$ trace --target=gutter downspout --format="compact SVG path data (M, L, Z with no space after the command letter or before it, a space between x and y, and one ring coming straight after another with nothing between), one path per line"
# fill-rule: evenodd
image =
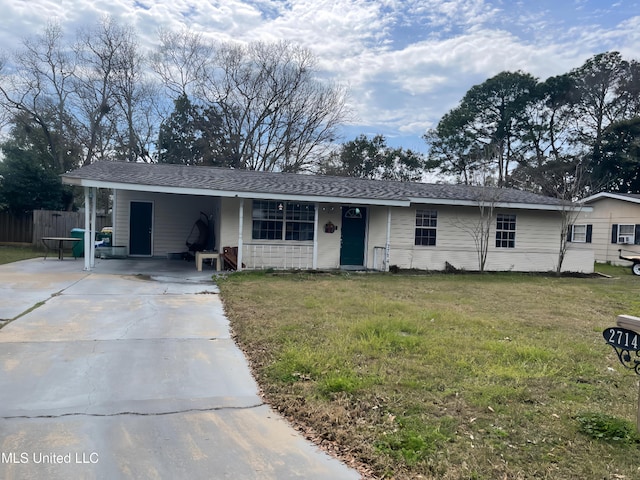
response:
M385 271L387 272L389 271L390 251L390 245L391 223L391 207L387 207L387 230L386 234L385 255Z

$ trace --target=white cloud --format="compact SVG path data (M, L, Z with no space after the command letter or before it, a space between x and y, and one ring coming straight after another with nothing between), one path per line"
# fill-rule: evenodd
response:
M108 14L135 27L144 46L155 45L158 27L181 31L185 26L215 39L241 41L285 39L309 47L319 57L319 66L327 76L350 86L352 103L363 131L395 135L420 135L458 102L469 88L504 70L522 70L542 79L565 72L580 65L590 56L608 50L619 50L628 58L640 58L640 16L620 19L623 6L596 10L588 0L546 2L543 8L538 2L497 0L173 0L114 0L110 2L34 0L3 0L4 27L0 32L0 49L14 50L23 36L40 33L49 20L59 20L71 39L77 28L95 23L101 15Z

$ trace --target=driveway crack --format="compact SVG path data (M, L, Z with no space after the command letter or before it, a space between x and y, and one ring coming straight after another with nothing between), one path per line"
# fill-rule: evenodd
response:
M230 410L231 411L237 410L238 411L255 409L267 405L263 401L252 405L242 406L228 406L204 408L193 408L160 412L144 412L126 411L111 413L98 413L72 412L55 415L26 415L4 416L0 417L1 420L24 419L52 419L72 416L87 417L107 417L130 416L152 417L157 416L163 416L188 413L201 412L209 412Z
M62 289L58 291L53 293L47 298L41 301L36 303L32 306L26 310L12 318L8 319L0 319L0 329L4 327L10 323L30 313L38 308L42 306L52 298L62 295L64 291L71 287L75 286L77 284L88 276L88 274Z

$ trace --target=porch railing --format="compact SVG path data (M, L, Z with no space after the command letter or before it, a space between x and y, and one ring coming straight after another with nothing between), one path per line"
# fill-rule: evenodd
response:
M247 269L265 269L269 268L280 269L294 269L307 270L313 268L313 245L275 245L265 244L249 243L243 245L242 258L243 263Z

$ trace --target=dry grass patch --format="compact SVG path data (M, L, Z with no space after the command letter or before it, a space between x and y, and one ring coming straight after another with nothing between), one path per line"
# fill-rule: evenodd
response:
M377 478L490 479L572 479L577 478L630 479L639 477L637 436L625 435L624 441L613 438L635 422L638 389L636 376L621 367L612 349L604 343L601 330L614 324L617 313L640 315L639 282L624 269L609 268L616 278L563 278L513 274L420 275L344 274L329 275L248 273L233 275L220 282L221 293L237 340L249 357L266 399L316 441L365 466L364 470Z

